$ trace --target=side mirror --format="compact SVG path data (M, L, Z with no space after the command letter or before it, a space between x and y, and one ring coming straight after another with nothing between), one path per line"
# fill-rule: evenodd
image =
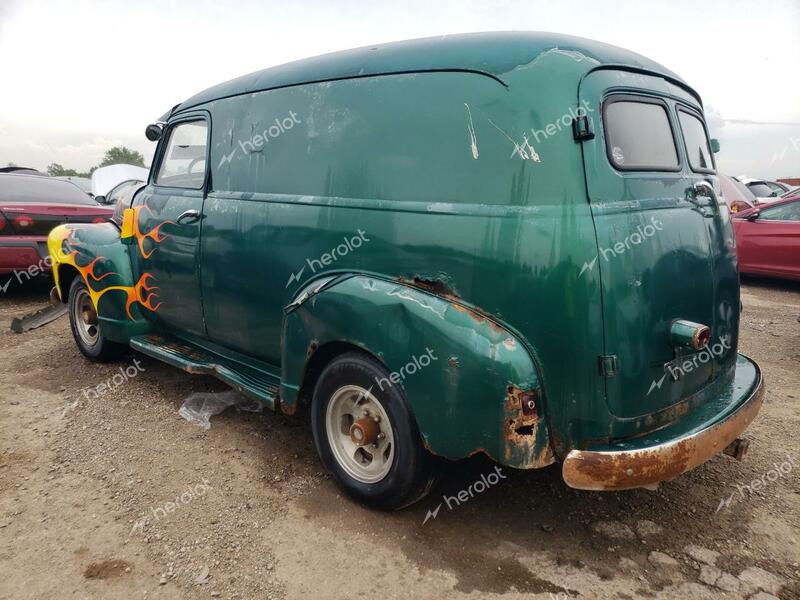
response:
M756 210L746 216L746 220L751 221L755 221L759 218L760 214L760 210Z
M106 196L102 195L98 195L94 197L94 199L95 201L101 204L106 204Z
M719 153L720 149L720 143L718 139L713 137L710 141L710 145L711 149L714 154Z
M148 140L154 142L159 140L162 134L163 129L161 124L156 123L147 125L145 132L145 135Z

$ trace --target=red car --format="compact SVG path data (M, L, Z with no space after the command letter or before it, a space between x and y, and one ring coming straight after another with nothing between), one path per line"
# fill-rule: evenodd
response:
M48 177L15 173L0 173L0 275L29 271L29 275L49 270L49 257L46 242L50 230L61 223L98 222L108 220L113 212L113 208L101 206L72 183Z
M739 267L741 273L800 280L800 197L794 197L742 211L733 215L732 221L735 231L738 249Z

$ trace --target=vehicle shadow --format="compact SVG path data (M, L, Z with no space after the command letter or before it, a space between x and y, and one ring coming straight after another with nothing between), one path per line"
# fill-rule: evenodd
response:
M741 284L767 290L776 290L800 293L800 281L762 277L741 274Z

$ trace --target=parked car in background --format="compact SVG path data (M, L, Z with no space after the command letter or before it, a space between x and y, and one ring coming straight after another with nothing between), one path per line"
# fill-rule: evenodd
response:
M757 198L753 194L748 187L736 179L730 176L718 173L722 195L731 212L735 213L752 208L758 204Z
M116 164L98 168L92 173L91 182L92 193L97 201L102 204L111 205L115 203L126 186L144 182L148 179L148 169L132 165L122 164Z
M66 223L98 223L108 220L112 213L111 209L99 205L88 195L69 182L45 176L6 173L0 175L0 274L6 274L38 265L44 271L49 263L46 241L50 230L58 225Z
M53 178L68 181L72 183L87 194L91 196L93 195L91 191L91 182L90 178L85 177L73 176L57 176Z
M123 213L123 224L58 226L49 238L58 298L68 303L72 333L79 350L91 361L108 361L131 348L192 373L211 373L273 410L293 414L307 406L320 459L349 494L374 506L397 510L427 494L442 458L457 460L481 452L509 468L534 469L561 462L564 482L577 489L606 490L648 487L672 479L723 451L741 459L746 448L739 438L762 406L763 379L757 363L738 353L739 289L734 240L728 211L720 208L718 180L699 94L668 69L635 53L581 38L544 33L509 32L437 37L347 51L264 70L206 90L183 102L147 128L148 139L159 141L150 178Z
M765 180L743 177L737 177L738 180L748 187L757 199L759 204L764 203L770 203L776 201L786 189L779 187L775 187L769 184L779 185Z
M787 199L796 197L800 197L800 187L791 187L788 191L780 195L782 199Z
M126 180L116 186L104 196L100 197L100 202L109 206L115 206L122 197L131 197L127 192L137 189L146 182L143 180Z
M139 190L146 186L146 182L139 182L127 186L122 190L113 205L113 213L112 220L121 226L123 221L123 210L131 206L133 198Z
M739 269L741 273L800 280L800 197L779 200L766 206L760 206L737 213L732 220L736 236L739 262Z
M47 174L33 168L16 166L10 166L6 167L0 167L0 174L7 173L12 173L32 175L43 176L48 176Z

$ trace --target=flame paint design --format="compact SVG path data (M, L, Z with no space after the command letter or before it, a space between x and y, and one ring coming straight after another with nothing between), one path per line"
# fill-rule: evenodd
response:
M119 274L110 272L99 275L95 272L95 267L107 259L102 256L98 256L85 265L79 265L78 258L81 254L79 246L73 236L78 229L74 227L67 227L62 225L53 230L48 239L48 244L54 267L58 265L71 265L81 274L85 282L94 307L97 311L99 300L107 293L115 290L124 292L127 296L125 309L129 319L135 320L131 310L133 304L138 303L141 307L154 312L161 306L162 302L156 302L158 286L152 285L155 281L154 275L144 271L134 286L111 285L98 290L94 289L89 281L100 282L108 277ZM157 242L163 241L164 237L159 238L157 231L155 235L145 234L142 239L149 238ZM54 268L57 286L58 284L58 271Z
M156 245L164 241L168 235L161 233L161 228L169 224L175 224L175 222L168 220L162 222L147 233L142 233L139 227L139 215L141 211L146 210L146 212L153 216L152 210L144 204L133 208L134 213L133 224L133 234L135 238L141 254L144 259L148 259L158 248L154 247L148 252L145 248L145 241L149 239Z

